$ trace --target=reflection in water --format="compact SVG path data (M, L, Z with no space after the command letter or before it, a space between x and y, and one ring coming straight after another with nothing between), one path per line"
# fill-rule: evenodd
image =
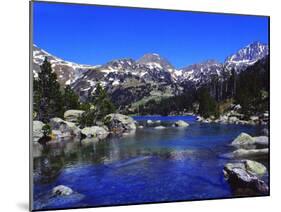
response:
M231 190L223 178L222 169L225 163L230 161L219 156L233 149L228 145L234 138L242 132L246 132L252 135L258 134L260 129L254 126L225 125L213 124L200 124L192 121L188 128L177 128L169 127L163 130L156 130L152 128L138 129L134 134L121 137L111 137L101 141L87 138L81 141L75 139L56 142L51 142L43 148L35 145L34 152L34 180L35 208L54 208L58 206L63 207L73 207L150 202L184 200L226 197L232 196ZM84 198L72 199L71 202L53 199L51 201L45 196L55 186L60 184L66 185L84 196Z

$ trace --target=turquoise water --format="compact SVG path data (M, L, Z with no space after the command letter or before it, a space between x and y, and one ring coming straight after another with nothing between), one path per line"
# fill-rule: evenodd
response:
M209 124L197 123L195 116L177 116L167 117L153 116L145 117L133 117L143 125L147 125L145 120L161 120L161 124L168 127L162 130L151 127L145 127L141 129L137 129L136 133L125 137L112 137L100 142L81 141L73 140L53 144L44 149L41 155L34 159L34 209L44 209L98 206L142 203L175 201L233 197L232 191L224 179L222 172L223 166L230 160L220 156L233 150L229 145L234 138L243 131L252 135L258 135L260 131L259 127L253 126ZM61 184L71 187L76 193L68 197L52 197L50 193L52 188ZM191 125L186 128L180 128L170 127L175 120L185 120Z

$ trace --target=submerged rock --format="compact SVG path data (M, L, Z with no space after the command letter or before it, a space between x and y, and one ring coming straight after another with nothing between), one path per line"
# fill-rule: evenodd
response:
M64 118L66 121L73 122L77 122L78 120L85 111L81 110L67 110L64 114Z
M114 113L116 114L111 114L107 115L104 119L104 124L108 127L111 132L116 133L122 133L126 131L135 131L136 129L136 125L133 119L133 118L130 117L125 115Z
M72 194L73 194L73 190L72 189L68 187L63 185L58 185L60 186L55 186L57 187L53 188L52 193L53 195L64 196L68 196Z
M190 125L188 123L182 120L178 120L180 121L175 122L175 126L178 127L187 127Z
M263 195L268 194L269 189L266 183L260 179L259 179L258 175L262 175L266 172L266 168L261 164L257 162L253 161L242 161L244 162L236 163L230 163L226 164L223 170L223 171L225 178L235 192L238 191L243 194L244 190L246 194L249 190L254 193Z

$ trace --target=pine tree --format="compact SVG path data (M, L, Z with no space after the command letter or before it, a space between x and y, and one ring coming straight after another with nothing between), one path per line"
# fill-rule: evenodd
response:
M73 91L69 85L67 85L64 90L63 98L64 102L64 111L72 109L79 109L80 107L79 98L77 94Z
M87 110L82 115L79 122L82 127L87 126L91 126L96 124L96 122L101 120L107 115L111 113L115 112L115 108L107 94L100 84L97 84L95 92L90 99L90 103L92 106Z
M52 70L50 62L49 62L46 57L43 63L40 67L41 71L38 74L38 79L34 79L33 98L34 96L34 109L38 114L38 119L44 122L48 122L50 118L58 116L59 117L61 117L63 112L63 101L59 83L57 81L57 76Z
M198 109L199 114L206 118L212 115L217 116L218 116L218 108L217 103L213 97L210 94L207 88L203 88L199 89L198 93L199 107L199 111Z

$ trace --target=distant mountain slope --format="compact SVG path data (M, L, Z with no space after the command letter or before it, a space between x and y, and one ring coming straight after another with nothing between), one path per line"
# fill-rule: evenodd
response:
M263 58L268 54L268 46L259 42L255 42L239 50L235 54L228 56L223 64L215 60L208 60L179 69L175 69L173 65L166 59L156 53L146 54L139 59L135 60L128 58L112 60L105 64L97 66L83 65L66 61L50 54L34 45L33 50L33 71L35 78L40 70L40 65L46 56L51 63L54 71L58 77L58 81L63 85L70 84L82 101L86 101L93 91L98 83L105 87L108 93L116 105L123 107L135 108L152 99L156 100L182 94L184 92L193 87L197 88L210 82L215 78L221 81L227 80L230 76L232 71L239 73Z
M83 65L67 61L64 60L52 55L49 53L40 48L35 45L33 45L33 73L35 77L37 77L37 73L40 72L40 66L43 62L46 56L47 57L51 64L54 71L57 75L59 83L63 85L67 84L71 84L73 82L83 73L88 69L96 67L96 66Z

